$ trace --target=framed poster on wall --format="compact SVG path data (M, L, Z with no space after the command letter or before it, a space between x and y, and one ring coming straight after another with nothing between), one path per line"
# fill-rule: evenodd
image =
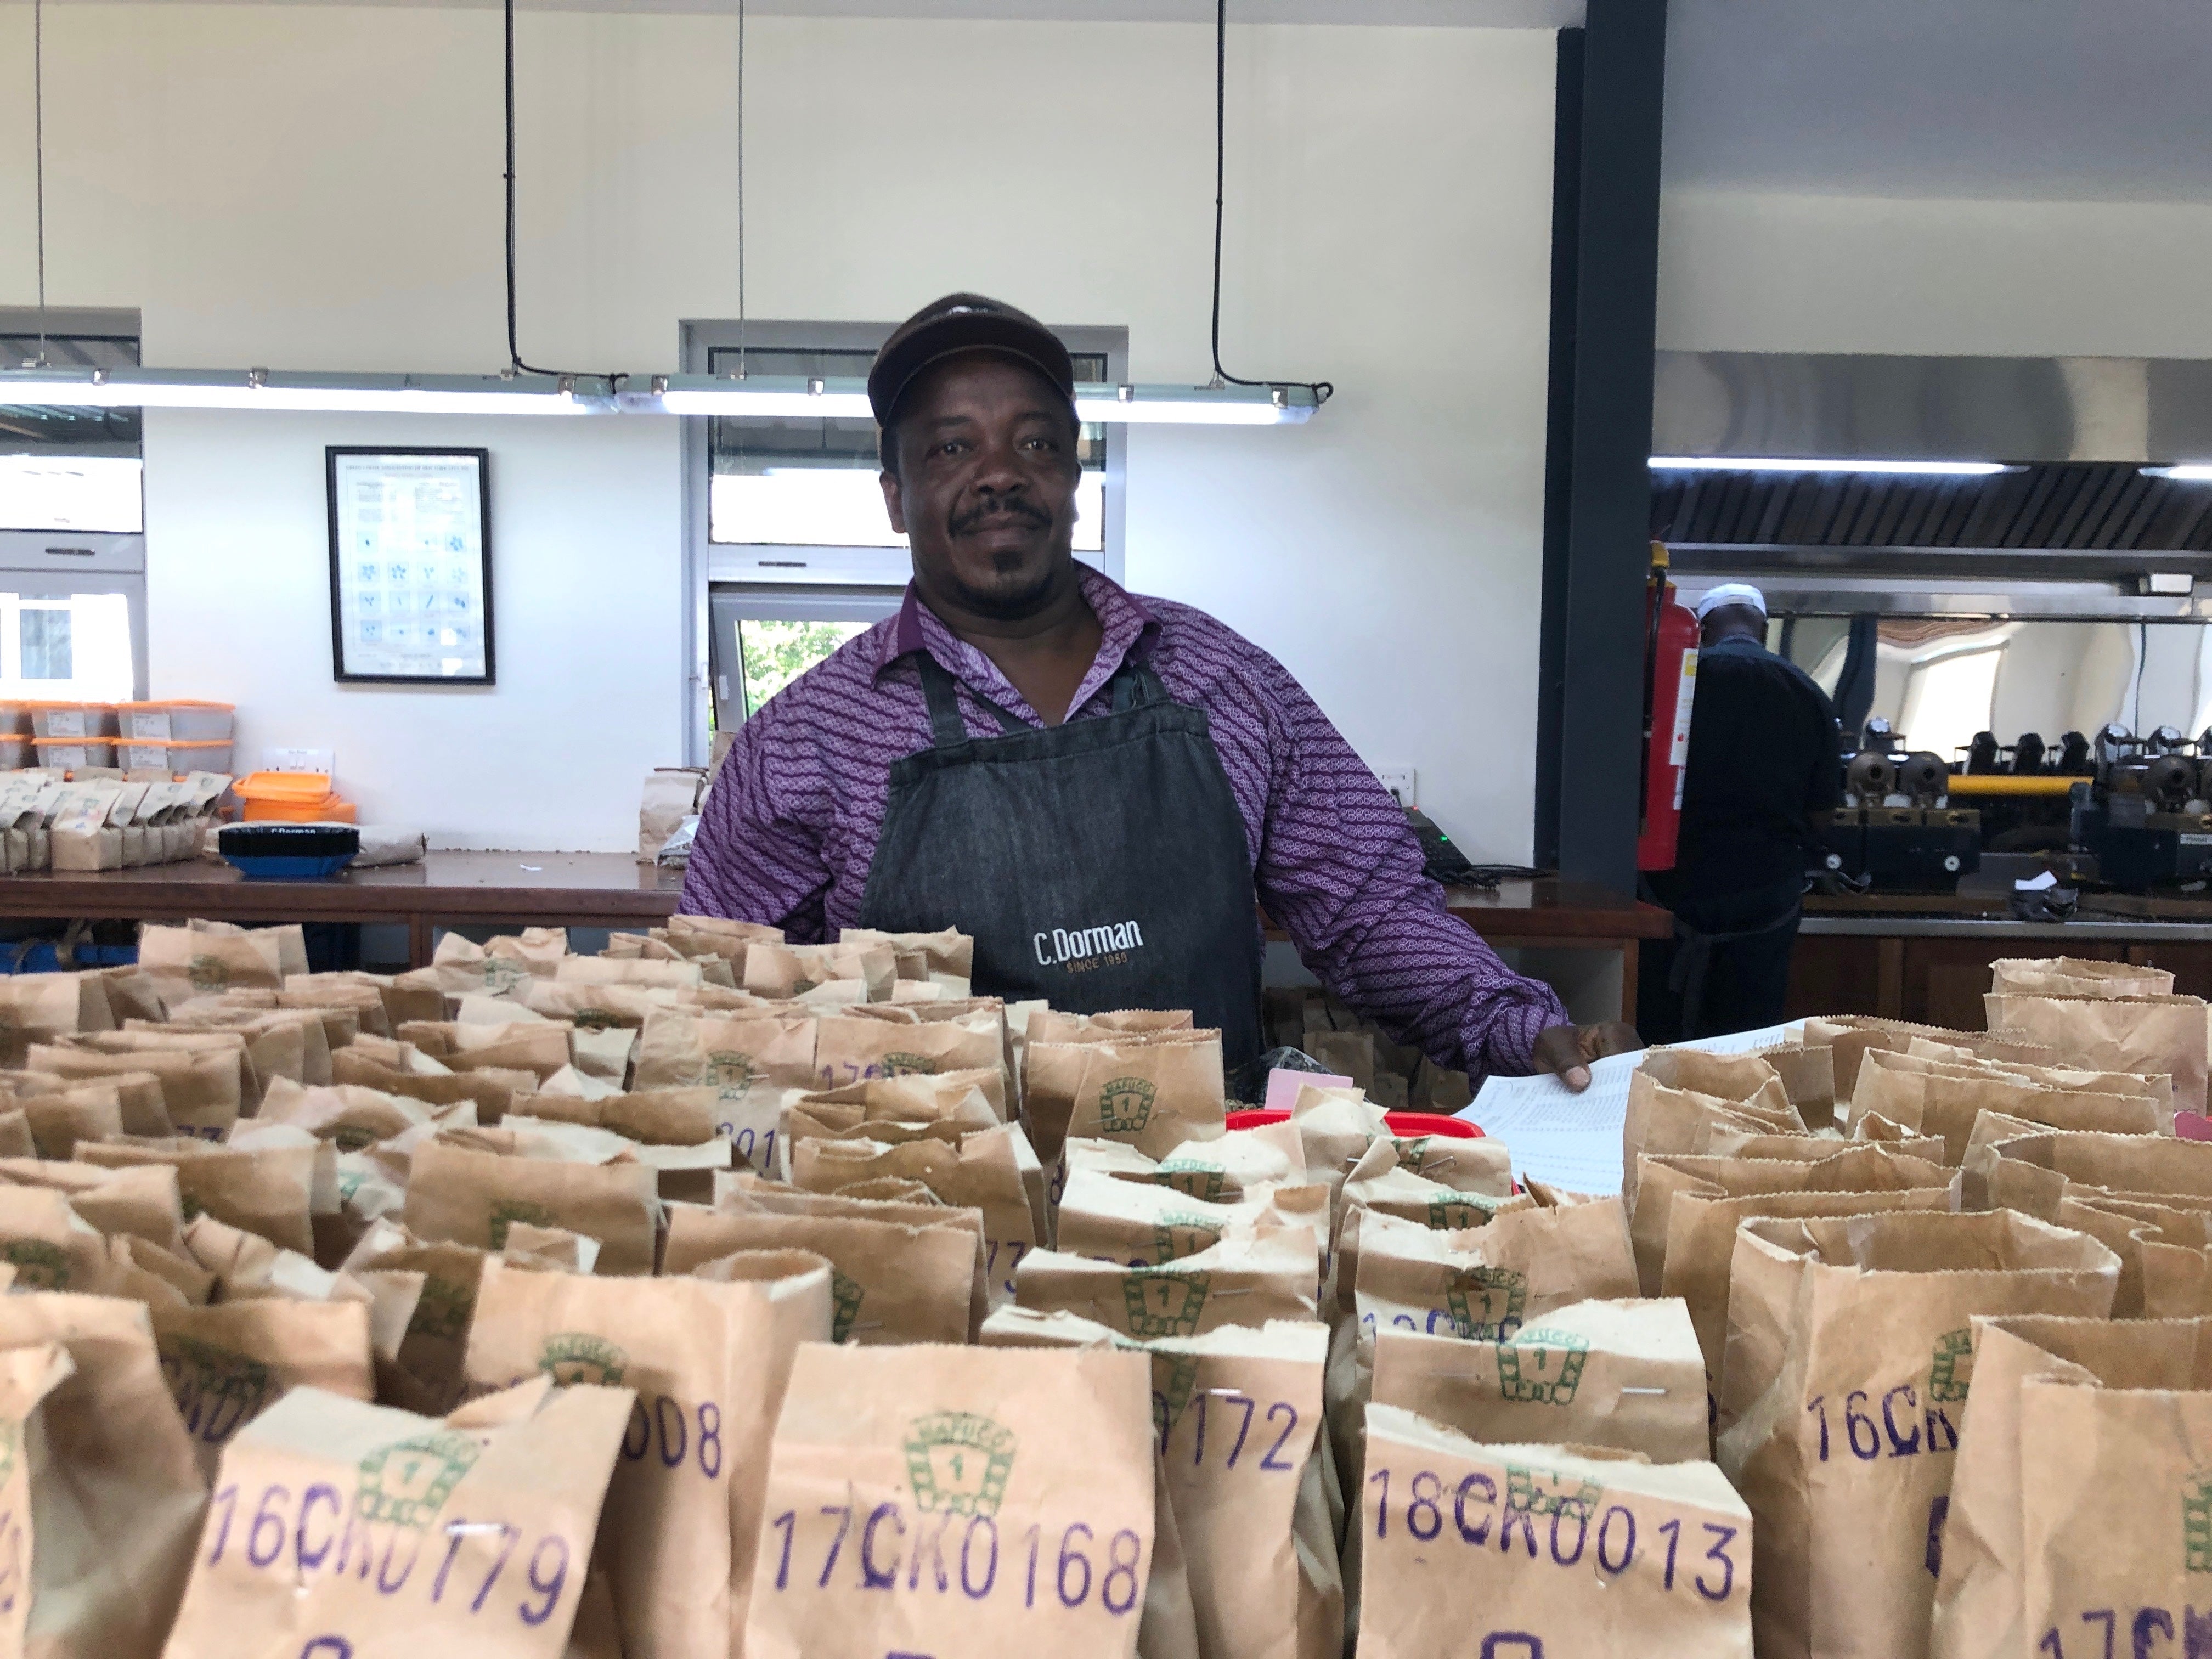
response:
M334 679L342 682L494 684L495 679L486 449L334 447L326 447Z

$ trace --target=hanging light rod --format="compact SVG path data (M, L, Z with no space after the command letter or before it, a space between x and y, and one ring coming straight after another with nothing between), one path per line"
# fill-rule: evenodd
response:
M390 374L337 375L262 370L210 371L27 368L0 370L0 404L86 408L160 408L286 412L442 413L486 415L583 415L612 409L613 386L607 379L587 376L484 376Z
M134 407L258 411L474 415L658 415L757 418L872 419L863 380L854 378L558 375L337 374L277 372L27 368L0 370L0 405L104 408ZM1085 383L1076 386L1077 412L1085 422L1159 424L1268 425L1304 422L1319 404L1313 390L1304 386L1200 386ZM651 390L634 392L619 387L641 381Z
M872 419L864 380L858 377L810 378L783 376L717 377L695 374L652 376L647 392L622 392L615 401L624 411L730 417ZM1085 422L1268 425L1302 422L1310 418L1320 402L1312 388L1304 386L1200 386L1083 383L1075 387L1077 413Z
M2013 470L2004 464L1983 461L1668 456L1652 456L1647 463L1651 471L1701 471L1967 477L1990 476Z

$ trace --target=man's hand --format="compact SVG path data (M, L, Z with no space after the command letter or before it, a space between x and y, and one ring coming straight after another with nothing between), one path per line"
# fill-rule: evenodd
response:
M1570 1091L1581 1091L1590 1084L1589 1062L1606 1056L1638 1050L1645 1046L1634 1028L1623 1021L1609 1021L1584 1025L1560 1024L1541 1030L1532 1049L1534 1071L1557 1074Z

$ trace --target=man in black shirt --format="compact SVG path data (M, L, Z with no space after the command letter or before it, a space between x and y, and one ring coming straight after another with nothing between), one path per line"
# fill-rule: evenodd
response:
M1840 805L1841 786L1836 718L1830 700L1802 669L1764 647L1767 621L1764 595L1747 584L1725 584L1706 593L1696 607L1701 634L1676 866L1649 877L1651 897L1674 913L1676 938L1646 949L1640 961L1638 1026L1649 1042L1662 1042L1764 1027L1784 1018L1790 962L1814 837L1808 814Z

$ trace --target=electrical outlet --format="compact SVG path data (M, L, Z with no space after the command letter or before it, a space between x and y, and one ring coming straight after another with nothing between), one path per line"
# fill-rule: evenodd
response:
M300 748L270 748L264 750L264 768L272 771L331 774L334 772L334 751Z
M1418 807L1416 769L1411 767L1382 767L1375 769L1375 774L1378 780L1397 799L1401 807L1409 808Z

